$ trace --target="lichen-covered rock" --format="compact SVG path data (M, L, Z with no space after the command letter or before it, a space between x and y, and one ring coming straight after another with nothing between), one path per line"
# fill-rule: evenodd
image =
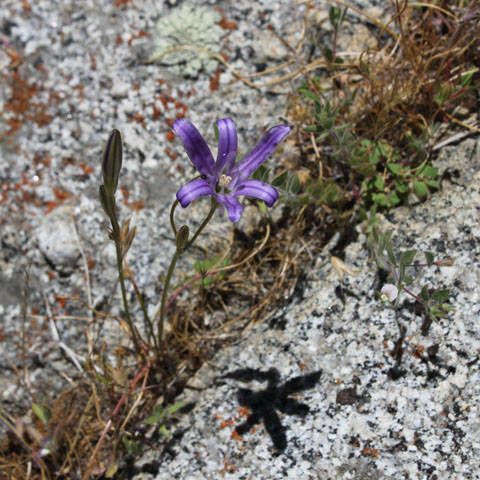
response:
M221 18L218 12L208 7L195 7L186 3L172 10L170 14L161 17L156 24L156 37L154 41L154 50L149 60L165 64L176 73L188 77L196 77L202 70L207 73L211 73L216 69L217 61L210 55L220 53L221 46L220 41L224 32L218 24Z

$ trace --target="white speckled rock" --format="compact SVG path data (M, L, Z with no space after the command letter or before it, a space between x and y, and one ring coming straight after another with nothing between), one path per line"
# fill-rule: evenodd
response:
M61 270L71 270L75 265L80 255L80 253L76 239L75 228L72 215L72 209L69 207L58 207L45 217L37 230L37 236L38 246L41 252L52 265Z
M179 439L164 453L149 452L150 463L154 457L160 466L154 480L181 479L252 479L259 480L294 479L368 480L375 479L478 479L480 468L479 407L480 385L479 359L480 345L480 288L474 281L480 273L480 238L477 227L480 216L480 187L479 154L464 169L476 168L465 185L443 184L443 190L424 204L394 212L386 222L392 230L399 249L415 248L434 251L438 258L453 257L454 263L447 275L435 268L426 269L424 279L428 284L452 288L454 311L445 319L434 323L426 336L421 336L420 327L422 319L404 309L407 332L402 365L403 374L394 380L387 374L395 362L390 353L399 333L393 312L377 299L380 288L374 267L366 252L363 234L345 250L345 262L360 270L359 275L340 280L332 266L312 268L310 282L302 298L279 314L270 323L254 327L239 343L220 352L212 363L203 367L191 382L202 391L186 394L183 400L196 402L193 411L179 423L177 432ZM304 417L279 414L286 431L287 447L280 455L272 446L272 440L262 424L239 439L232 435L235 426L244 421L236 397L241 382L221 378L225 373L248 367L261 370L277 367L283 380L320 369L324 371L317 385L295 396L310 407L310 413ZM322 265L329 256L327 251L319 257L316 265ZM457 149L475 148L475 142L468 141ZM456 224L456 235L452 237L448 225ZM345 293L344 301L338 296L339 288ZM257 382L252 389L266 388ZM430 356L425 352L439 350ZM425 351L421 359L417 351Z

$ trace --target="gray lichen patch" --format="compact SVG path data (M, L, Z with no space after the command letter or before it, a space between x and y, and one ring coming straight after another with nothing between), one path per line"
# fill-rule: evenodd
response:
M220 42L224 32L218 24L220 17L219 13L209 7L196 7L185 4L173 10L170 14L159 19L156 25L156 36L154 40L153 52L150 56L148 61L162 63L178 74L187 77L196 77L201 71L212 73L218 64L213 55L220 53Z

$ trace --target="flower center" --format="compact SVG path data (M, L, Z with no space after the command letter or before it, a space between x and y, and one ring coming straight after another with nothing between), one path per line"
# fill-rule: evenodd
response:
M228 186L232 180L232 177L229 176L225 174L222 174L219 179L219 186L222 188L224 188Z

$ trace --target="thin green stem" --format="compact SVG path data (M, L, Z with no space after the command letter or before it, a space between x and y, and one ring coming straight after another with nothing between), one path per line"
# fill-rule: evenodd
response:
M138 335L132 321L127 296L125 282L125 278L123 266L123 260L119 227L118 222L114 216L111 220L113 232L113 236L116 249L117 267L119 277L119 281L121 289L122 298L127 324L129 328L134 346L136 352L141 354L142 350L138 339Z
M211 207L209 212L207 216L198 229L194 235L189 241L186 245L183 251L184 251L190 247L195 241L202 232L209 222L213 216L217 207L216 201L212 198L211 203Z
M178 207L179 201L177 200L176 199L172 205L170 212L170 223L173 233L176 238L177 235L177 230L174 219L174 215L177 205Z
M217 205L214 199L212 198L210 211L205 219L199 227L193 236L181 250L177 247L170 263L164 282L159 313L158 328L157 339L157 343L161 353L163 350L163 343L164 325L169 287L177 262L180 257L195 241L205 228L214 215ZM174 216L175 210L179 202L176 199L170 210L170 223L175 236L177 235L178 231L175 224Z
M160 311L160 316L158 324L158 344L161 350L163 350L163 338L164 324L166 305L167 298L170 282L178 259L180 255L180 253L177 248L172 258L167 272L164 284L162 293Z
M147 333L149 341L153 341L155 347L158 351L158 346L156 341L156 337L154 331L154 327L152 321L149 316L147 306L143 297L134 278L130 278L130 280L134 289L135 294L140 305L143 314L144 320L145 330Z

